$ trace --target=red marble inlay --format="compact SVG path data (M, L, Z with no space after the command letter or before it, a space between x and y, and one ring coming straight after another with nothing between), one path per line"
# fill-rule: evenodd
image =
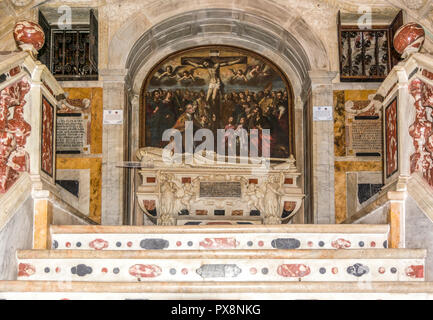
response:
M26 103L24 97L30 90L30 85L26 79L22 79L0 91L0 193L5 193L15 182L19 176L19 172L29 171L30 160L29 155L25 149L27 139L31 132L31 125L24 120L24 107Z
M415 151L410 157L410 165L411 173L418 171L421 172L425 180L433 187L433 122L428 117L426 107L427 106L433 107L433 88L417 78L410 83L409 88L411 94L415 100L414 106L415 108L415 120L409 128L409 134L412 138ZM426 77L431 77L431 73L423 73Z
M28 277L34 275L36 271L35 266L25 263L20 263L18 267L18 277Z
M102 239L95 239L89 243L89 247L94 249L97 250L102 250L108 247L108 242Z
M133 243L129 241L128 243L127 241L127 246L130 247L132 247Z
M9 71L10 76L12 77L16 75L21 71L21 67L19 66L18 66L14 68Z
M293 184L293 178L285 178L284 183L285 184Z
M424 266L422 265L411 265L405 269L405 272L408 277L415 278L423 278L424 276Z
M181 271L181 272L183 275L187 275L188 273L188 269L187 268L183 268Z
M264 247L264 242L263 241L259 241L258 244L258 246L262 247L263 245Z
M376 244L373 240L370 244L370 246L374 248L375 246L376 248Z
M384 267L380 267L378 271L380 274L384 274L385 272L385 268Z
M155 183L156 182L156 178L154 177L147 177L146 180L147 183Z
M333 274L337 274L338 272L338 268L337 267L333 267L331 271Z
M331 245L333 248L340 249L349 248L351 247L351 243L350 241L345 239L340 238L333 241L332 241Z
M232 248L236 248L236 239L234 238L205 238L203 242L202 240L199 244L201 247L209 249L213 249Z
M309 275L311 271L309 267L303 264L283 264L278 267L277 273L282 276L285 277L303 277Z
M182 245L182 242L181 241L177 241L176 244L178 247Z
M53 136L54 126L54 108L48 101L44 96L42 99L42 156L41 154L42 160L41 167L44 172L51 176L53 175L53 162L54 152L53 154L54 146Z
M152 278L157 277L162 274L162 270L159 266L155 265L149 265L138 264L131 266L129 269L129 274L137 278Z
M191 183L191 178L189 177L182 177L182 184L190 183L189 184Z
M108 269L104 267L104 268L101 269L102 274L103 273L107 273L108 271Z
M258 179L249 179L249 184L258 184Z
M253 267L251 269L250 267L250 272L253 276L254 275L257 273L257 269Z

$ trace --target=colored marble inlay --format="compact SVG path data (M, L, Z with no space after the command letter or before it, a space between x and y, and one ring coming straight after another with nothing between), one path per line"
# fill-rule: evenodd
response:
M102 193L101 195L102 187L102 158L62 158L58 157L56 162L57 164L57 169L90 169L90 189L89 214L89 218L98 223L102 222L101 221L101 201Z
M382 161L336 161L335 164L334 180L335 190L335 207L336 223L340 223L344 221L347 217L347 186L346 173L349 172L370 171L373 172L382 171Z
M41 142L42 146L41 159L41 168L44 172L53 177L54 146L54 114L55 110L53 105L43 96L42 101L42 135Z
M397 124L397 99L394 99L385 109L385 137L386 169L386 177L388 178L395 173L398 169L398 147Z
M90 108L91 122L89 130L90 134L90 145L92 154L102 154L102 137L103 129L102 131L103 115L103 88L94 87L92 88L64 88L64 92L68 94L68 99L75 100L81 100L86 99L90 100Z

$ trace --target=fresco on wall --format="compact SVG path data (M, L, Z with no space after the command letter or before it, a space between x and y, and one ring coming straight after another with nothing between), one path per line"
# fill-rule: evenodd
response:
M167 129L173 128L185 133L185 121L193 121L193 131L203 128L210 129L214 134L215 151L217 144L226 144L227 136L218 142L216 129L232 129L235 133L245 128L250 136L250 129L258 129L258 146L260 156L260 146L265 139L261 129L270 129L270 135L265 141L269 141L271 157L286 158L293 152L292 107L291 91L280 71L267 60L250 52L235 48L222 46L190 49L170 56L156 66L147 78L143 93L143 106L141 117L141 146L164 147L167 143L162 140L162 134ZM241 139L237 140L238 149Z

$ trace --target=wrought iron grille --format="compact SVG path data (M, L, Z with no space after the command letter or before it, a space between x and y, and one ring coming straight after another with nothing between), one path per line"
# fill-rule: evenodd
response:
M52 30L52 51L51 55L52 59L51 64L51 70L57 79L62 80L70 80L85 79L90 80L97 79L97 71L90 62L90 33L88 29L86 30L81 29L79 30Z
M391 66L389 55L388 34L388 30L363 31L349 30L341 31L341 77L364 77L382 79L386 77L390 70Z

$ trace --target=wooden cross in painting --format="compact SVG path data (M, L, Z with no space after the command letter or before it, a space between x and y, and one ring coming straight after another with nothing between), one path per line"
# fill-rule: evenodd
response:
M206 101L212 106L218 107L223 93L224 84L221 79L220 72L221 67L229 66L237 64L247 64L247 56L233 56L219 57L219 50L211 50L208 58L200 57L181 57L181 65L190 65L196 68L202 68L207 70L209 74L209 84ZM219 108L215 109L219 111Z

